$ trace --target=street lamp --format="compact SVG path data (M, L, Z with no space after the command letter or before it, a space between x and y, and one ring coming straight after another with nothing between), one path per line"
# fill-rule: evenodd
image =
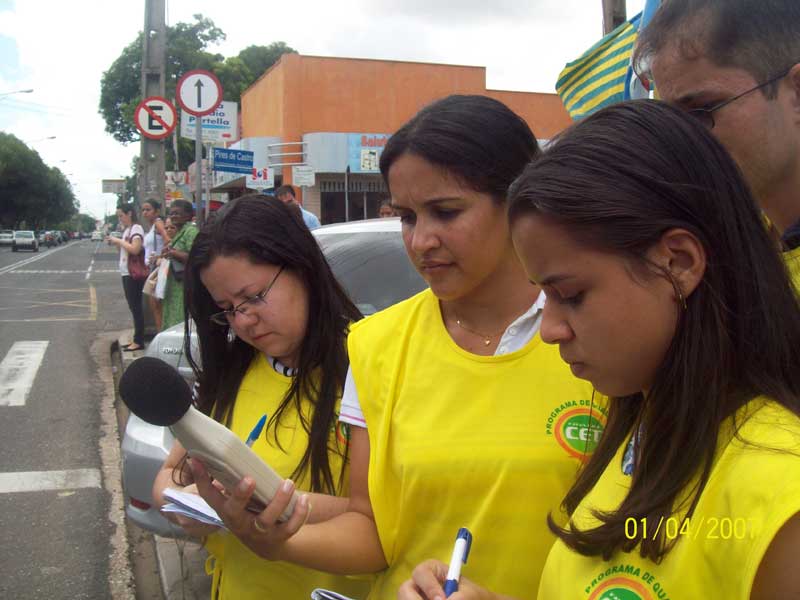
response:
M50 136L46 137L34 140L27 141L26 143L31 144L29 143L34 143L47 140L51 140L56 139L56 136Z
M14 94L31 93L35 90L31 89L26 89L24 90L18 90L9 92L1 93L0 92L0 97L2 97Z

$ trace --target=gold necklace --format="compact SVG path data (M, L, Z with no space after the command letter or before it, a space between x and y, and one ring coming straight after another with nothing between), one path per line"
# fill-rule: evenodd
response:
M472 329L463 324L461 320L455 315L455 320L457 325L466 331L483 338L483 342L485 346L489 346L493 340L491 338L498 336L505 332L505 328L499 332L491 334L483 334Z

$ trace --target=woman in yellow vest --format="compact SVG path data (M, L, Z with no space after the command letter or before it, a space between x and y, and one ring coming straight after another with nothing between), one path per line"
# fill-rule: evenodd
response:
M554 347L544 344L538 334L543 296L528 280L511 245L505 197L509 185L538 153L537 141L524 121L502 103L483 96L451 96L427 106L389 139L379 163L402 224L402 235L409 257L431 288L354 325L348 340L351 367L342 402L342 419L351 425L351 497L347 512L323 523L307 525L283 543L287 528L274 530L274 544L261 554L340 574L375 573L369 599L394 598L401 582L408 578L414 565L428 556L449 556L458 530L465 526L475 535L470 564L484 580L507 593L519 595L536 588L547 552L555 539L544 521L572 484L581 462L593 451L605 422L605 406L594 400L591 386L573 376ZM210 492L207 480L197 484L204 493ZM283 510L274 500L269 510ZM302 507L291 520L302 517Z
M509 195L513 239L529 277L548 294L541 337L559 348L572 371L612 398L604 437L564 501L572 519L565 529L551 519L549 525L559 539L550 552L539 589L539 599L784 599L800 597L800 321L800 306L785 268L739 171L720 143L692 118L666 104L644 101L613 106L586 119L561 136L543 158L527 168ZM437 597L443 565L431 561L420 566L399 595L402 600ZM462 591L451 600L499 597L464 581ZM497 555L498 564L511 555Z
M348 362L345 343L348 326L361 316L335 279L317 243L298 214L273 197L252 194L230 202L196 238L189 254L185 281L188 316L195 322L201 361L187 349L197 380L197 407L231 429L244 440L265 413L268 424L251 448L287 480L287 494L295 489L316 492L314 518L327 518L344 510L348 499L332 495L347 493L347 430L338 425L339 402ZM335 587L356 595L366 591L366 585L283 562L267 562L252 551L266 536L259 520L250 513L238 523L221 514L232 536L184 517L172 517L190 534L207 539L213 583L212 598L306 600L315 587ZM176 442L154 485L154 498L162 505L164 488L190 485L194 477L188 469L176 470L183 462L185 450ZM302 495L301 503L309 501L308 495Z

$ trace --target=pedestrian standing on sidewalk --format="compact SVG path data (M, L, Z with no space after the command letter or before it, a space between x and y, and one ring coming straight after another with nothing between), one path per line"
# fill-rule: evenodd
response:
M170 219L177 231L173 238L165 246L162 257L170 260L170 266L163 303L162 331L184 321L184 303L183 282L185 265L194 240L198 233L197 227L191 222L194 214L194 209L190 202L183 200L175 200L170 204L169 215Z
M120 254L119 261L119 270L122 277L123 290L134 321L134 330L133 341L121 349L125 351L132 351L144 349L144 319L142 307L142 290L145 280L132 277L129 271L129 260L132 255L140 255L143 251L144 230L137 222L135 210L132 203L120 205L117 211L119 222L125 229L121 238L106 235L106 240L109 244L118 246Z
M267 427L251 448L282 476L291 477L289 493L296 489L325 494L309 494L313 507L311 521L326 519L345 510L347 493L348 427L338 424L339 400L347 369L346 335L350 324L362 316L336 280L317 243L295 209L271 197L253 194L232 201L200 232L191 251L186 271L187 312L195 323L201 357L187 355L197 378L197 407L231 429L244 440L264 413L268 418ZM213 558L213 598L307 600L314 587L328 587L361 599L367 590L365 584L286 563L265 561L250 548L262 542L271 523L264 517L245 511L237 521L221 515L232 535L183 517L167 516L195 537L208 536L206 546ZM176 442L156 480L152 496L162 505L164 488L191 484L194 476L187 468L177 472L186 451ZM246 485L252 493L253 481L247 478Z
M165 243L169 242L170 238L165 229L164 223L160 216L160 203L152 199L148 199L142 203L141 211L143 219L150 226L144 237L145 263L151 272L157 268L157 261L163 250ZM148 299L155 323L156 330L160 331L162 327L162 305L161 300L150 294Z

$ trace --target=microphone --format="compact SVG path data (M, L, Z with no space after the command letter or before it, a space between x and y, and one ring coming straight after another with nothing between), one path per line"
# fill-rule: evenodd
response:
M229 490L233 489L244 476L248 475L254 479L256 486L253 497L261 506L247 507L259 513L281 488L283 479L230 430L193 407L190 387L175 369L160 359L145 356L133 361L124 372L119 383L119 390L123 401L133 414L150 424L168 427L185 448L189 456L200 459L214 478L218 480ZM278 521L285 521L291 516L298 496L295 490L289 504Z

